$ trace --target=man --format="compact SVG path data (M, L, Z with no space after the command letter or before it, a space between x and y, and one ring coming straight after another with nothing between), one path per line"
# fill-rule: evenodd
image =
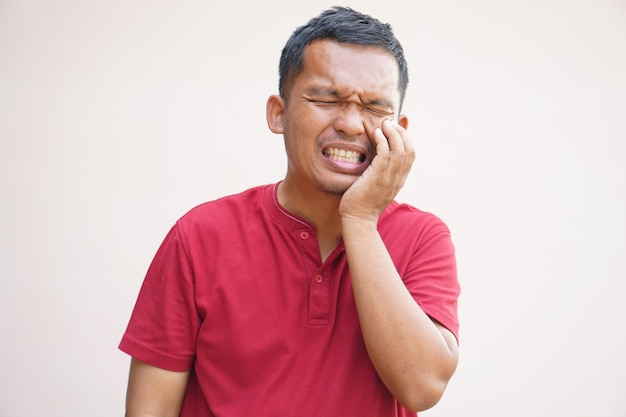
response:
M283 181L200 205L181 218L168 234L150 266L120 348L132 356L127 398L127 416L299 416L409 416L434 405L440 398L457 365L457 298L459 293L453 247L447 227L435 216L393 201L410 171L416 153L407 133L408 119L400 111L409 77L402 49L388 25L350 9L338 7L328 10L293 32L281 55L279 94L267 99L267 119L270 131L284 136L289 168Z

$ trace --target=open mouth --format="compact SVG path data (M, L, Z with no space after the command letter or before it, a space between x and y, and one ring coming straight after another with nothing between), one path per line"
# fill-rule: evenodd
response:
M344 162L354 164L361 164L366 161L366 156L356 151L334 148L327 148L322 151L323 155L328 158L334 161L340 162Z

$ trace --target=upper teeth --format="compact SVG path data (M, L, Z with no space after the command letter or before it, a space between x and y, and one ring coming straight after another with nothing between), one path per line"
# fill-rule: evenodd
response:
M330 159L334 160L338 160L347 161L352 163L356 163L360 162L362 156L359 152L342 149L332 148L326 149L326 154Z

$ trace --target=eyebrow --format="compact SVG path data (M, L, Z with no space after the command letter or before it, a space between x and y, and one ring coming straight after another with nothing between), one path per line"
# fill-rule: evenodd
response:
M344 98L337 90L329 88L316 86L310 88L305 91L305 94L309 95L327 97L334 97L340 99ZM389 109L393 109L393 104L389 101L383 98L379 98L363 103L365 105L371 105L384 107Z
M330 96L340 98L340 96L339 91L328 88L315 86L310 88L306 90L305 91L304 93L308 95L321 96L326 96L324 97Z

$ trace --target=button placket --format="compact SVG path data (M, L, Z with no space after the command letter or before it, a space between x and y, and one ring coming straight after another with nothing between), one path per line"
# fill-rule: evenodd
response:
M328 325L330 318L330 281L324 272L324 267L320 267L320 263L319 248L317 244L317 239L311 239L316 237L315 230L305 230L301 229L295 233L296 240L299 240L303 256L305 269L309 278L309 304L308 308L309 314L309 325L318 326L323 326Z
M330 319L330 284L329 279L325 278L322 273L317 273L312 278L310 282L309 305L309 324L314 325L327 325Z

